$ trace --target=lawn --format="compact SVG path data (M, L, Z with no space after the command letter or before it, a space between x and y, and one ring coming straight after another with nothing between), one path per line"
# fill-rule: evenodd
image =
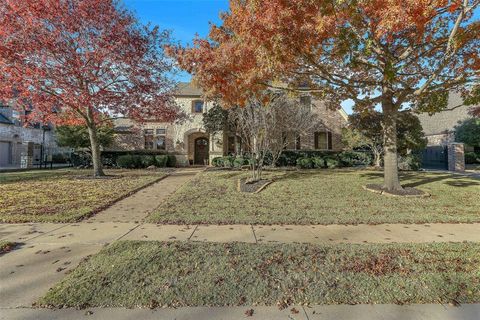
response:
M191 242L158 242L123 241L114 243L84 262L38 301L40 305L54 307L153 307L275 305L286 307L291 304L352 304L383 303L407 304L420 303L469 303L480 302L480 244L466 243L454 244L444 243L415 245L411 244L318 246L295 244L260 245L241 243L226 244Z
M141 170L107 170L107 174L114 177L110 179L92 179L88 177L92 170L80 170L71 169L65 170L7 173L0 174L0 222L73 222L78 221L94 213L136 190L157 180L166 174L161 172Z
M148 219L154 223L216 224L356 224L454 222L480 222L480 180L443 173L408 172L401 175L402 183L406 186L418 188L431 194L430 198L402 198L380 195L363 190L362 186L372 183L382 183L382 173L377 171L355 170L314 170L304 171L266 173L278 179L259 194L240 193L236 189L237 179L248 174L240 171L215 171L202 173L171 196Z

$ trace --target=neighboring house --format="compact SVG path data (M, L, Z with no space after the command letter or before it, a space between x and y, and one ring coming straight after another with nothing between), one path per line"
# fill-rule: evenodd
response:
M418 115L428 142L428 146L444 146L453 142L457 142L455 139L455 126L459 124L459 123L473 117L468 113L472 106L458 106L462 104L462 98L457 94L450 94L447 110L430 115L424 113ZM466 146L466 151L473 151L473 147Z
M42 144L44 144L44 155L50 155L57 151L57 145L54 134L50 126L41 126L40 124L28 125L26 127L22 121L19 113L8 106L0 105L0 167L20 167L22 155L31 154L31 165L36 165L40 163L42 150Z
M240 138L224 131L213 135L208 134L203 127L203 113L207 112L209 108L213 107L213 103L204 101L202 91L189 83L180 83L175 96L176 102L188 116L186 120L172 124L168 123L148 122L139 126L129 119L115 119L116 140L113 147L108 149L123 150L138 150L143 149L162 150L176 154L179 165L206 165L215 157L231 154L237 154L242 150ZM312 100L313 111L318 113L321 120L315 131L300 140L296 139L289 144L288 149L303 150L333 150L338 151L342 149L341 135L342 129L347 123L347 114L341 109L334 111L328 109L319 101Z

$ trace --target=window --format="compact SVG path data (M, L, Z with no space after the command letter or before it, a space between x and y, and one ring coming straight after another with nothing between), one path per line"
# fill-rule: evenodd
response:
M309 96L301 96L300 99L300 104L303 106L310 107L311 105L311 97Z
M301 140L300 135L296 132L282 132L282 143L284 146L284 150L301 150Z
M156 129L156 134L159 135L165 135L166 133L166 129L162 128L158 129Z
M157 136L156 141L156 149L159 150L166 150L166 137L164 136Z
M195 100L197 101L193 101L192 110L193 113L202 113L203 111L204 102L200 100Z
M152 129L145 129L144 131L145 145L145 149L151 150L154 149L154 144L153 140L154 138L153 133L154 135L154 130Z
M330 132L315 132L314 139L314 141L315 149L324 150L332 150L332 133Z

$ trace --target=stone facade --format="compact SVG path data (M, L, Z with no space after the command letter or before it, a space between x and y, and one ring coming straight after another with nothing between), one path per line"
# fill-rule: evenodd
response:
M461 143L452 143L448 145L448 170L451 171L464 172L465 170L465 154L464 145Z
M139 125L128 119L122 119L116 120L115 125L117 136L113 149L120 150L129 150L148 149L163 150L176 154L178 165L204 165L216 157L240 152L240 143L238 137L222 132L218 133L214 136L207 134L203 126L203 113L209 110L214 104L202 101L202 92L189 83L181 84L176 96L176 102L187 115L186 119L174 124L166 123L149 122ZM311 133L301 138L299 146L292 137L288 149L300 149L304 150L327 149L337 151L342 150L343 146L341 140L342 129L347 123L347 116L343 110L331 111L320 101L312 101L312 110L318 114L320 121ZM208 154L205 162L199 159L199 153L205 154L199 138L208 139ZM198 149L195 141L199 141ZM164 148L162 143L156 144L165 141Z
M30 155L32 158L32 165L40 164L41 154L41 148L43 140L43 129L27 128L17 124L13 123L12 124L0 123L0 167L20 167L22 154L27 154L29 149L28 146L30 142L31 151ZM55 137L53 131L45 131L45 142L44 149L45 155L53 155L58 149Z

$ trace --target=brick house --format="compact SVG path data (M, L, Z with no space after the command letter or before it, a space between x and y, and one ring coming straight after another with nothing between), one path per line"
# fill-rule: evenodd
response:
M189 83L180 83L175 96L176 102L188 116L186 120L176 123L170 123L148 122L139 126L129 119L115 119L116 141L111 149L118 150L138 150L143 149L162 150L176 154L178 165L204 165L208 163L215 157L231 154L238 154L241 148L240 138L226 132L221 132L214 135L208 134L203 127L203 114L213 107L213 103L204 101L202 91ZM291 141L287 149L304 150L326 150L339 151L343 148L341 138L342 129L347 123L347 114L341 109L334 111L328 109L321 101L311 100L312 110L318 114L321 121L318 125L316 130L300 140L288 137Z
M30 155L30 166L39 164L42 152L42 144L44 147L44 155L50 155L56 153L58 148L53 130L50 126L43 126L40 124L26 125L22 122L20 114L12 108L5 105L0 105L0 167L20 167L22 155Z
M418 115L419 119L428 142L428 146L445 146L451 143L457 142L455 139L455 128L459 123L473 117L468 113L472 106L464 106L456 107L462 104L462 99L458 94L452 93L449 97L448 105L447 109L451 109L430 115L423 113ZM465 146L465 151L473 151L473 147Z

